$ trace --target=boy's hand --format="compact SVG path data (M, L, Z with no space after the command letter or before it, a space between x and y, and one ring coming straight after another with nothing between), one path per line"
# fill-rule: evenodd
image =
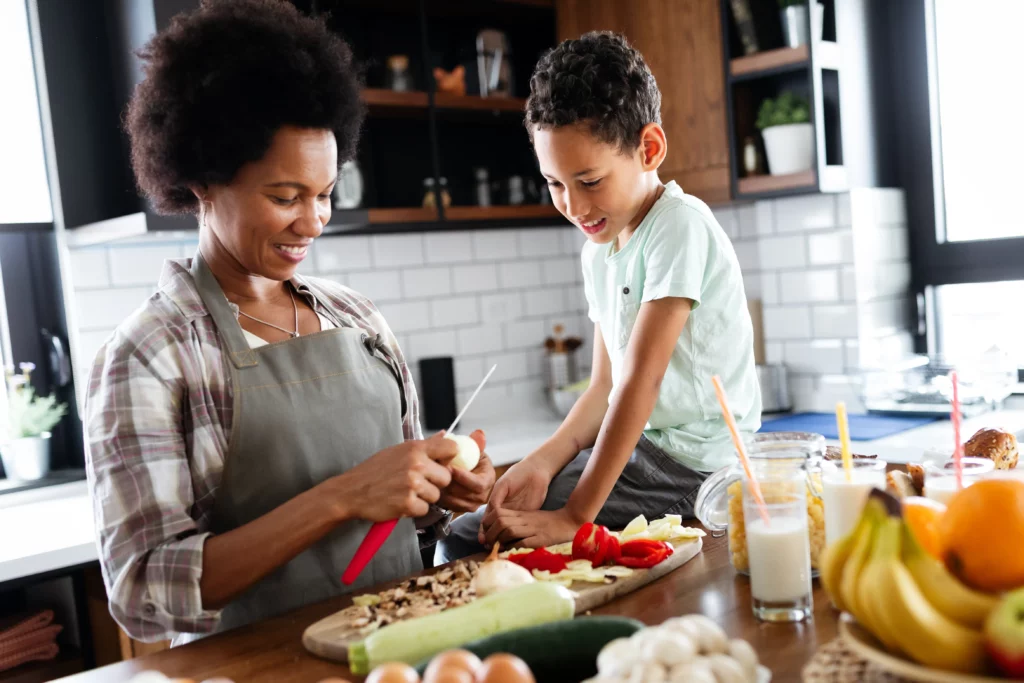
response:
M492 464L485 452L486 442L483 430L476 430L470 435L477 443L481 452L480 460L475 468L471 472L450 467L451 475L451 484L441 492L441 497L438 504L443 507L454 512L473 512L488 501L495 482L495 472Z
M491 525L484 524L482 544L486 546L490 545L499 540L503 545L515 542L517 546L535 548L571 541L582 523L571 517L566 508L552 511L524 511L505 509L496 509Z
M526 459L512 466L494 485L488 504L488 508L482 520L481 527L478 533L478 540L483 544L485 537L485 530L495 524L497 514L500 510L535 511L542 506L546 498L551 476L547 471Z

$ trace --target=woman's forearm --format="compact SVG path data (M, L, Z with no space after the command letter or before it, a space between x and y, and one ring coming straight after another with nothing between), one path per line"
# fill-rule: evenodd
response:
M208 537L203 548L203 564L200 585L203 607L206 611L220 609L279 567L285 564L325 536L340 523L354 516L339 503L346 497L332 495L325 485L320 485L301 494L262 516L233 530Z
M541 462L546 469L550 470L552 477L560 471L582 450L593 446L596 441L608 407L609 387L592 384L580 397L555 433L539 448L527 457L530 459Z

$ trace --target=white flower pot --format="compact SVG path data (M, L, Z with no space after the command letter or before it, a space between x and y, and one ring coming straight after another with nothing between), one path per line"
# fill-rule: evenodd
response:
M814 135L813 126L809 123L796 123L769 127L762 130L768 165L768 170L771 175L784 175L810 170L814 164Z
M46 432L38 436L15 439L0 446L0 454L5 474L8 479L29 481L44 478L50 471L50 458L51 432Z

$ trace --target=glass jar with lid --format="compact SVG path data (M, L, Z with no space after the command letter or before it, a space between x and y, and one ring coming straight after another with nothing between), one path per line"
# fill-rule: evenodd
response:
M761 478L760 473L800 470L807 488L806 501L812 572L816 577L818 558L825 545L824 510L821 494L821 463L825 454L825 440L823 435L803 432L778 432L756 434L746 440L746 448L755 477ZM749 565L743 507L744 486L743 481L745 477L742 466L738 461L713 473L700 488L695 503L695 516L715 536L727 530L731 563L739 573L749 574ZM770 481L761 487L766 502L770 504L775 494Z

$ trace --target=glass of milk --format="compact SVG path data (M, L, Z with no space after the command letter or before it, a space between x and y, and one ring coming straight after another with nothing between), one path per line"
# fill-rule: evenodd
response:
M957 491L953 461L949 460L943 467L930 466L926 467L924 490L925 497L946 505ZM962 457L963 487L969 486L980 479L990 475L994 469L994 463L987 458L973 457Z
M745 523L753 613L757 619L772 622L799 622L811 617L812 609L810 550L807 515L807 482L802 453L799 459L773 458L770 462L752 464L753 472L759 483L766 502L767 523L750 490L750 479L743 480L744 519Z
M822 474L826 546L840 540L852 531L860 517L865 502L872 488L886 489L886 462L874 459L853 459L849 480L841 461L829 461L822 464Z

